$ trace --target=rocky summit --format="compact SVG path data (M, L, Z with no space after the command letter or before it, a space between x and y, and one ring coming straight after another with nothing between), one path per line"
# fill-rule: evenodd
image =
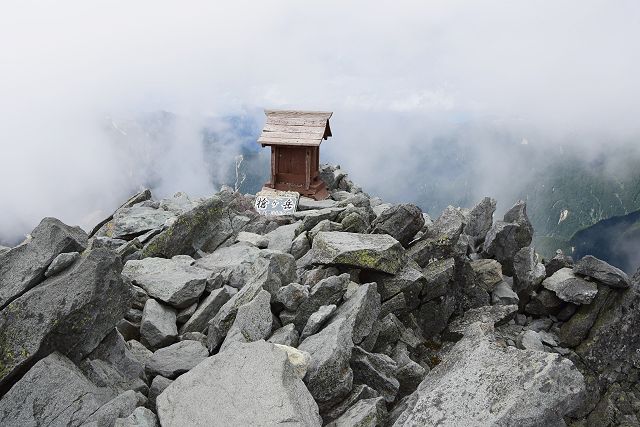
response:
M321 174L332 196L320 202L302 198L299 211L290 216L262 217L253 209L254 197L225 189L208 198L192 199L180 192L170 199L154 200L149 189L135 195L89 233L46 217L20 245L0 251L0 426L7 426L383 426L640 426L640 271L631 277L591 255L577 261L559 252L553 259L542 259L531 244L533 233L525 202L519 202L502 217L494 218L496 201L486 197L471 209L449 207L434 221L414 205L386 203L363 192L339 167L324 165Z

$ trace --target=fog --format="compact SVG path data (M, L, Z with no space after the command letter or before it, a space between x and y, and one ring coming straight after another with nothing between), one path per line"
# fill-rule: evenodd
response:
M325 160L342 164L366 190L395 200L410 199L415 188L435 182L415 183L408 172L417 168L433 168L439 187L454 179L472 180L470 198L486 194L509 200L525 180L520 162L542 161L568 149L587 160L604 154L611 169L632 150L638 150L640 127L640 3L633 1L584 1L523 2L489 1L298 2L292 1L247 2L68 1L52 2L3 1L0 7L0 242L18 241L46 215L89 228L144 184L161 197L180 190L196 196L213 193L238 152L233 143L236 135L223 118L240 117L260 132L263 108L289 108L333 111L332 129L335 136L321 148ZM225 147L211 159L202 147L202 123L216 123ZM157 136L139 124L142 116L165 110L180 118L163 124ZM455 155L468 158L468 170L456 171L442 153L442 145L456 143ZM524 159L512 147L535 147Z

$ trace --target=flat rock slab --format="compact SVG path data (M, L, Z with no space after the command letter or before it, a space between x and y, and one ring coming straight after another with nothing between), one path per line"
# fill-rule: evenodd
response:
M593 301L598 291L597 286L594 282L589 282L575 275L571 268L562 268L556 272L550 277L546 278L542 283L543 287L555 293L561 300L577 304L589 304Z
M587 255L577 262L573 268L573 272L578 275L590 277L612 288L627 288L631 286L631 282L627 274L621 270L601 260L590 255Z
M449 426L474 425L523 426L546 425L564 425L563 417L578 407L584 399L585 387L583 377L571 362L557 354L519 350L513 347L501 347L496 344L492 325L477 323L468 328L466 336L450 350L440 364L430 371L413 395L408 398L407 407L396 420L393 426L426 426L430 425Z
M312 397L290 363L287 352L272 344L261 341L250 343L233 343L226 351L208 358L190 371L177 379L156 399L157 411L162 427L207 426L250 426L263 425L320 426L322 422L318 412L318 408Z
M314 239L312 247L314 264L328 264L343 265L395 274L405 265L404 256L404 250L401 244L391 236L383 234L364 234L340 232L319 232Z
M51 425L62 426L79 426L105 403L109 400L109 394L96 386L85 377L80 370L70 360L58 353L53 353L35 364L3 397L0 401L0 426L47 426Z
M487 306L471 309L465 312L463 316L452 321L448 326L446 332L447 338L456 340L461 338L465 334L465 330L471 325L477 322L488 323L495 326L505 323L515 316L518 310L518 305L494 305L492 306Z
M137 285L143 288L151 296L177 308L184 308L196 302L205 289L207 278L211 275L210 271L190 265L180 256L173 259L155 258L147 258L140 260L131 260L126 263L123 269L122 274L130 279Z
M209 356L208 350L200 341L186 340L174 344L156 351L149 359L146 364L145 369L148 374L152 376L160 375L169 379L174 379L193 368Z
M119 209L114 215L112 222L113 224L110 237L129 240L134 237L145 233L151 230L160 228L170 219L178 216L171 212L146 206L134 206Z

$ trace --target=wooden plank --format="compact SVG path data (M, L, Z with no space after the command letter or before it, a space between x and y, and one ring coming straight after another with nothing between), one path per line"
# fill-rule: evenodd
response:
M304 139L292 139L276 138L272 138L260 137L257 142L264 145L279 145L302 146L319 146L321 142L321 139L314 140Z
M276 147L271 147L271 184L276 185L277 159L277 152L278 148Z
M266 123L263 129L263 132L277 132L300 133L310 133L315 134L317 133L322 135L326 132L327 126L323 124L322 126L313 126L291 125L281 125Z
M276 117L283 118L287 117L292 118L315 118L327 120L332 116L333 112L321 111L308 111L286 110L265 110L265 114L269 117Z
M310 148L306 148L305 159L305 189L309 190L310 184L310 176L311 172L310 159Z
M309 126L313 127L326 126L328 121L324 119L306 118L284 118L276 117L278 118L271 117L267 117L266 123L269 124L291 126Z
M265 132L263 131L260 137L270 138L272 139L276 138L289 139L305 139L314 140L318 139L319 140L323 138L323 132L317 133L300 133L278 132Z

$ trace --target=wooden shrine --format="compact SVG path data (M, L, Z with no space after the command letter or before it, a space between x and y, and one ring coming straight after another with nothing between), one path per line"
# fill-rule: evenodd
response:
M271 146L271 177L269 182L265 184L266 188L285 191L295 191L305 196L319 200L326 199L329 195L326 186L319 176L319 150L321 142L332 136L329 122L332 112L295 111L288 110L265 110L266 118L265 126L258 140L261 146Z

